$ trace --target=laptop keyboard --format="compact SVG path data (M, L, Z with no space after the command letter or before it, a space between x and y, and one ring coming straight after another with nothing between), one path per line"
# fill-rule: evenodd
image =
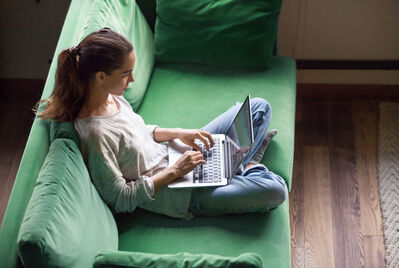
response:
M198 140L195 140L195 143L201 147L203 156L206 163L202 165L197 166L193 171L193 183L208 183L221 182L222 177L221 170L220 166L221 166L220 158L221 148L218 137L213 137L215 144L208 152L202 141Z

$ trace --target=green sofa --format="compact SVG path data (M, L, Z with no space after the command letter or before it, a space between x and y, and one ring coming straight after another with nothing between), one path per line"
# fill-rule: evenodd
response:
M53 122L42 122L35 118L21 162L0 232L0 267L21 267L22 263L18 255L22 251L31 252L33 258L43 253L43 247L22 246L23 234L29 232L29 220L34 217L31 211L41 203L29 204L34 199L41 201L38 188L45 186L51 172L58 173L57 168L41 171L46 159L52 156L58 169L67 164L59 162L67 150L72 164L83 167L79 175L87 180L82 182L87 192L75 188L76 194L88 194L95 204L86 204L85 211L71 219L65 219L58 224L76 224L71 228L67 225L65 232L70 231L69 237L77 243L68 246L68 239L58 243L63 247L62 255L74 251L84 260L62 265L52 264L61 267L90 267L94 261L94 256L99 253L96 260L100 262L105 255L114 261L126 261L135 257L128 252L148 254L148 258L157 260L166 254L174 254L183 258L194 258L195 254L211 254L230 257L236 257L245 253L256 253L261 257L264 267L291 267L289 204L288 200L276 209L268 213L195 218L191 220L175 219L138 209L132 213L112 215L96 194L87 175L79 153L76 137L71 122L60 124ZM284 178L290 191L293 165L296 85L296 66L293 58L278 56L275 48L271 69L261 71L253 71L234 68L227 68L197 63L159 62L154 59L153 30L155 18L155 1L133 1L115 0L103 1L73 0L70 6L41 98L47 98L51 93L54 83L57 55L64 49L77 44L85 35L104 26L108 26L128 37L134 45L137 59L134 73L136 80L124 95L137 113L141 115L147 124L155 124L165 127L200 128L250 93L252 97L262 97L269 101L273 109L271 127L280 130L266 151L263 163L271 170ZM79 235L74 234L82 222L76 223L76 218L80 221L93 220L96 217L108 221L109 228L78 230ZM109 245L103 246L98 242L99 236L109 240ZM120 267L115 264L111 266L96 263L97 267ZM50 235L49 240L58 239ZM96 252L97 248L107 251ZM206 109L202 108L203 103L207 105Z

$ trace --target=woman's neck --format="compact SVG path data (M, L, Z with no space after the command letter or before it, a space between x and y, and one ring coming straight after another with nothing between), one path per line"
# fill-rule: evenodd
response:
M80 118L92 116L98 116L109 115L114 113L119 109L112 95L108 93L106 93L103 89L99 88L90 88L90 94L87 102L84 104L78 117Z

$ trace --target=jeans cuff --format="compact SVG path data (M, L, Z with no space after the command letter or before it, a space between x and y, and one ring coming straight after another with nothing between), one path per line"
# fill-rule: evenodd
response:
M261 164L257 164L257 165L252 166L246 170L245 171L242 175L244 176L248 175L248 174L251 170L256 169L266 170L268 169L264 166L266 165Z

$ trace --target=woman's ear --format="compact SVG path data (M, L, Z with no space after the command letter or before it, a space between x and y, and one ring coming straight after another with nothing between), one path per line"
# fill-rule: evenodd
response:
M99 71L97 73L96 71L95 77L97 82L101 85L103 84L106 76L105 72Z

